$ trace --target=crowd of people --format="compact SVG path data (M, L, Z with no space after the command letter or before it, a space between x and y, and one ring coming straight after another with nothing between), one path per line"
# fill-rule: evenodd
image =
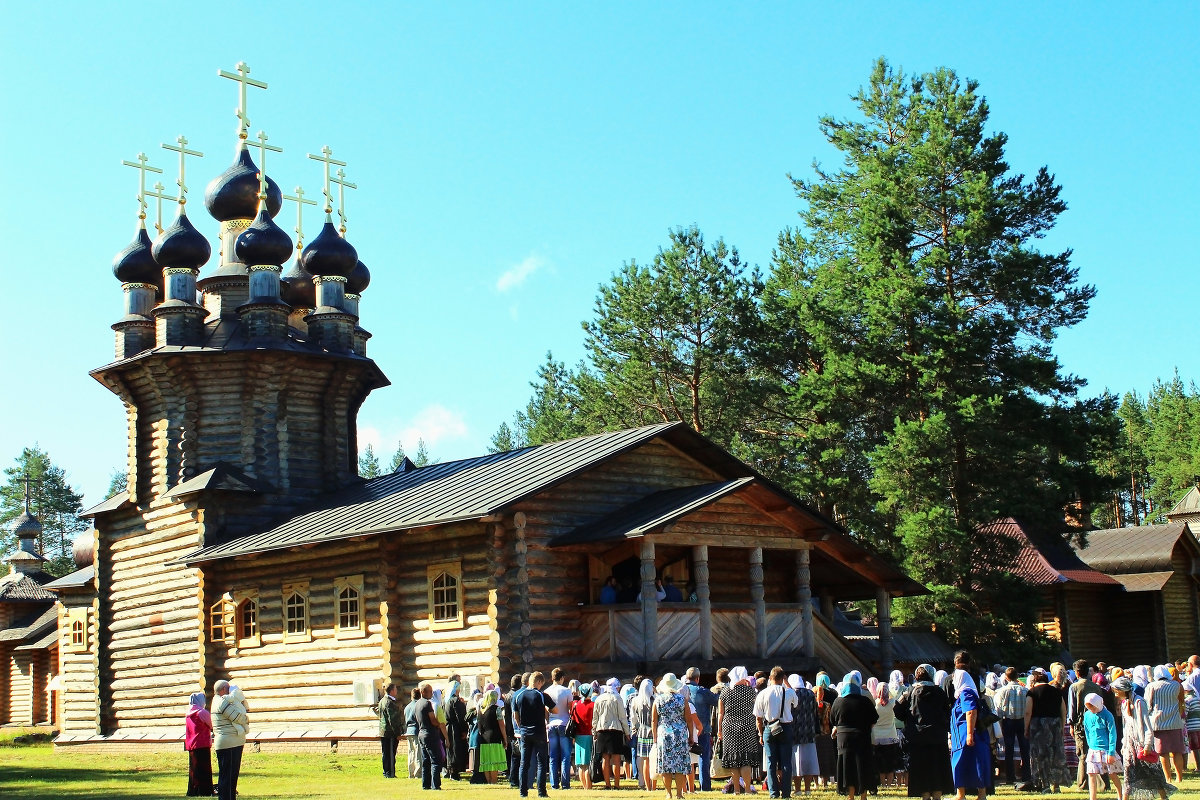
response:
M1091 796L1115 789L1117 800L1166 800L1182 777L1187 753L1193 751L1200 770L1200 658L1176 665L1122 669L1080 661L1022 672L997 665L985 674L960 650L950 672L921 664L909 675L894 670L886 683L851 672L837 681L820 671L809 681L780 667L750 675L744 667L717 670L715 686L703 685L699 671L588 682L571 679L560 669L514 676L506 690L491 683L468 693L456 675L442 688L422 682L401 711L391 685L379 706L384 775L394 777L398 740L408 738L408 777L420 778L424 789L439 789L443 778L493 784L504 779L523 796L580 787L663 789L669 798L716 788L733 795L765 790L773 797L807 795L824 786L852 799L890 787L927 800L939 800L945 795L984 797L1005 782L1029 792L1056 792L1073 783ZM1068 774L1068 750L1078 757L1075 775Z

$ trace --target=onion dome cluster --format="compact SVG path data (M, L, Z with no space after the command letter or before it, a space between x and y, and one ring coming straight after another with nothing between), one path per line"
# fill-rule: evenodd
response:
M313 309L316 305L316 291L313 276L302 267L301 259L297 259L290 270L282 277L280 289L281 299L294 308Z
M252 159L244 142L240 147L232 165L208 184L205 193L205 205L210 214L220 222L239 219L251 219L255 217L259 206L259 170ZM270 217L277 216L282 206L282 193L276 182L267 176L266 207Z
M135 236L128 246L115 255L113 262L113 274L122 284L139 283L153 285L161 293L163 286L162 270L152 255L152 244L144 224L140 223Z
M347 282L345 288L345 293L360 295L369 285L371 278L369 270L360 259L353 270L347 278Z

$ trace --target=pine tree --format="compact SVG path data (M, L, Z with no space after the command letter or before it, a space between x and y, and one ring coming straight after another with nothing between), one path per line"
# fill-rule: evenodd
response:
M413 464L418 468L427 466L437 462L431 459L426 444L422 438L418 438L417 451L415 455L412 459Z
M368 444L359 458L358 463L358 474L365 479L371 479L377 477L381 474L380 463L372 444Z
M523 445L519 444L515 438L511 429L508 424L502 422L497 430L491 438L488 448L488 452L493 454L517 449Z
M389 467L392 473L399 471L403 467L405 459L407 458L402 442L398 441L396 450L392 457Z
M113 497L118 494L127 490L127 470L116 468L110 474L110 481L106 495L106 499Z
M70 567L71 544L74 534L86 527L85 521L78 516L82 509L82 496L68 484L65 471L53 463L50 455L35 444L32 448L24 448L13 466L5 469L6 482L0 489L0 555L7 556L16 546L15 538L9 530L10 522L25 509L25 481L29 481L31 511L41 521L43 532L39 545L42 555L50 561L46 569L54 574L64 574Z

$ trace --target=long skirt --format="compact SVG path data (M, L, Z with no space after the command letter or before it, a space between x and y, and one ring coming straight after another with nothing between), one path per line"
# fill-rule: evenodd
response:
M1177 787L1168 783L1164 774L1159 764L1151 764L1134 757L1125 759L1124 779L1128 794L1128 800L1160 800L1161 792L1165 792L1168 797L1177 791Z
M953 792L953 786L950 753L947 740L948 732L944 729L932 729L924 731L914 731L905 738L908 749L908 797L917 797L938 793L948 795Z
M1062 730L1057 717L1034 717L1031 721L1029 741L1031 760L1031 773L1034 784L1043 789L1048 789L1052 786L1070 784L1072 779L1067 770L1066 758Z
M189 751L189 766L187 796L195 796L212 797L214 790L210 748L198 748Z
M870 733L852 732L837 735L837 762L836 766L837 790L840 794L849 794L852 787L857 793L878 790L878 771L874 768L873 750Z
M498 743L484 743L479 746L479 763L480 771L485 772L493 772L502 771L507 768L507 761L503 744Z
M829 735L818 734L815 739L820 777L827 778L835 775L837 771L837 746L835 740Z

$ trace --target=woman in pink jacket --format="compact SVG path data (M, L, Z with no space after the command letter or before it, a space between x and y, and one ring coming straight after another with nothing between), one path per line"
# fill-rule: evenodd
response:
M187 796L197 796L212 797L214 789L213 785L211 759L212 735L212 722L210 712L205 708L206 696L202 691L191 695L190 700L191 706L185 718L185 749L189 754L189 775Z

